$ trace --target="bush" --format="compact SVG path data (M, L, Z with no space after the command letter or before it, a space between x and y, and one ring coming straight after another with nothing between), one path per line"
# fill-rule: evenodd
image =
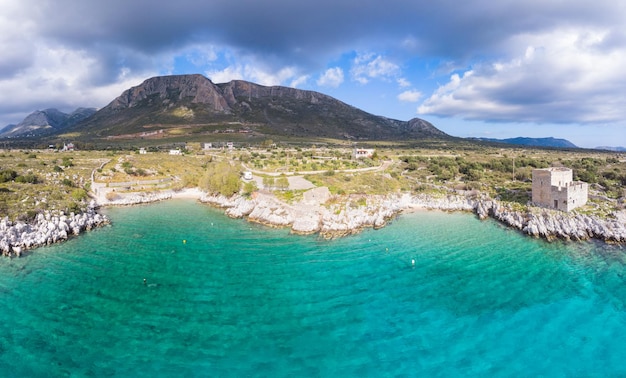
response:
M27 174L25 175L19 176L15 178L15 182L22 183L38 184L39 180L37 176L33 174Z
M69 187L73 187L75 186L73 182L69 179L65 178L62 180L62 184Z
M87 192L83 189L81 188L80 188L73 190L71 193L72 198L76 200L76 201L80 201L84 200L88 198Z
M71 157L63 157L62 165L66 167L70 167L74 166L73 162Z
M282 176L276 180L276 185L279 190L287 190L289 187L289 182L287 178L287 177Z
M244 184L243 193L245 196L249 196L258 189L255 181L249 181L251 182L247 182Z
M17 172L12 170L4 170L0 171L0 183L2 183L12 181L17 177Z

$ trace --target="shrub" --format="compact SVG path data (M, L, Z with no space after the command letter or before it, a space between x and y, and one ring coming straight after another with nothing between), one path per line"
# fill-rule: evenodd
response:
M273 188L275 185L275 179L272 177L263 177L263 184L264 188L269 189Z
M258 189L255 181L245 182L243 189L243 193L245 196L249 196Z
M279 190L287 190L289 187L289 182L287 178L288 177L282 176L276 180L276 185Z
M62 165L66 167L70 167L74 166L73 162L71 157L63 157L62 161Z
M16 172L12 170L3 170L1 171L0 172L0 183L2 183L12 181L17 177L17 172Z
M21 183L25 183L36 184L40 181L36 175L30 173L28 174L19 176L15 178L15 182Z
M83 189L81 188L80 188L73 190L71 193L72 198L77 201L81 201L87 199L88 196L86 191Z

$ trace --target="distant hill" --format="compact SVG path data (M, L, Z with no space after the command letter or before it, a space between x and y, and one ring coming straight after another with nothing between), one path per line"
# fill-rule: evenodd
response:
M60 111L54 108L50 108L41 111L39 110L33 112L17 125L8 125L0 131L0 137L13 137L34 136L56 132L66 129L91 116L96 112L96 108L78 108L73 112L68 114Z
M450 137L426 121L418 118L407 121L400 121L370 114L331 97L317 92L279 86L264 86L244 81L237 80L222 84L215 84L203 75L175 75L155 77L146 80L141 84L125 91L110 103L90 117L69 128L68 131L82 134L82 138L129 137L142 137L148 134L176 129L177 135L210 133L228 129L240 129L261 134L306 137L323 137L353 140L397 140L439 138Z
M542 138L537 138L518 137L514 138L501 139L487 138L470 138L472 139L491 142L511 144L518 145L523 145L541 147L568 148L578 148L578 147L566 139L562 139L550 137Z
M626 152L626 147L619 147L604 146L600 146L595 148L595 149L602 150L612 151L619 152Z

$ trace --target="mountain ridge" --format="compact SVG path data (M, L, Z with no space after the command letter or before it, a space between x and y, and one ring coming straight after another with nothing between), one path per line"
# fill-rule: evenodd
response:
M265 86L240 80L217 84L200 74L186 75L156 76L128 89L95 114L70 128L71 131L79 131L98 137L138 134L154 128L164 129L182 126L208 132L220 126L236 124L251 128L262 134L304 137L323 137L358 140L390 140L412 138L447 138L451 137L426 121L418 118L407 121L401 121L371 114L319 92L280 86Z
M478 140L482 141L500 143L541 147L568 148L580 148L569 141L565 139L550 137L537 138L523 137L516 137L514 138L497 139L495 138L468 138L471 139Z
M8 125L0 130L0 137L16 137L40 135L51 132L63 130L70 127L95 114L96 108L84 108L80 107L70 113L65 113L55 108L50 108L42 110L37 110L33 112L26 117L21 122L16 125Z

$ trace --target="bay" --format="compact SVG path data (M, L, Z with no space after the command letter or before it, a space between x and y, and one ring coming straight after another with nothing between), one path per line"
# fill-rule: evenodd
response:
M39 376L270 376L274 377L311 376L614 376L626 375L625 248L597 243L547 242L523 236L492 221L479 221L472 214L423 212L402 215L385 228L335 240L290 235L287 230L269 228L225 217L222 212L188 200L174 200L146 206L106 209L113 224L60 244L31 251L25 258L0 260L0 375L12 377Z

